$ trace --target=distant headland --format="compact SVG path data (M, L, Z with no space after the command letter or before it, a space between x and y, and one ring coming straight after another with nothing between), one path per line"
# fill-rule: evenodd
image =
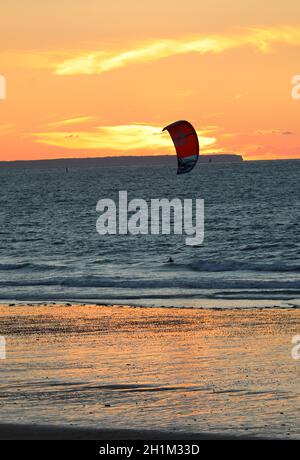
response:
M157 155L155 156L122 156L106 157L84 158L68 158L56 159L34 160L24 160L4 162L0 162L0 166L8 165L14 167L34 166L59 167L75 167L86 166L90 167L105 166L138 166L143 165L147 166L158 165L176 165L176 155ZM241 155L233 154L216 154L212 155L199 155L199 163L238 163L243 162L243 158Z

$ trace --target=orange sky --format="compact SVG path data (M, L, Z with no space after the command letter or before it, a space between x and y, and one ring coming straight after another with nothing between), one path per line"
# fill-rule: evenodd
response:
M5 76L7 83L7 100L0 100L0 159L3 160L171 153L173 149L168 134L156 135L162 127L178 119L189 119L198 131L202 153L240 153L247 159L300 158L300 142L298 128L300 113L300 102L291 98L291 78L300 72L300 0L245 0L241 2L229 0L188 0L181 2L174 0L116 0L109 2L102 0L11 0L0 8L0 74Z

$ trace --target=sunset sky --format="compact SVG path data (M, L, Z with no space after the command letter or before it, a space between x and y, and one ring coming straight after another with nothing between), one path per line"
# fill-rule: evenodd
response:
M299 134L300 102L291 98L291 78L300 73L300 0L245 0L241 1L223 0L110 0L11 0L0 6L0 74L5 76L7 83L7 100L0 100L0 160L35 159L145 154L152 155L172 153L173 149L168 133L159 134L163 127L178 119L187 119L193 123L199 134L202 153L238 153L249 159L300 158L300 139Z

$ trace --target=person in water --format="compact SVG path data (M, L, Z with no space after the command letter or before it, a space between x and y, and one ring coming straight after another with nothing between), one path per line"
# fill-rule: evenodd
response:
M174 263L174 261L172 257L170 257L167 263Z

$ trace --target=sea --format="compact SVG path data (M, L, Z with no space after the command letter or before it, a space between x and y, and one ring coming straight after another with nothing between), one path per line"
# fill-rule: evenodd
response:
M266 161L248 161L232 163L199 163L191 173L177 176L175 165L155 164L151 165L93 166L83 161L65 168L58 163L50 167L48 162L16 164L1 164L0 175L0 302L68 302L113 305L213 308L300 306L300 160ZM203 199L205 204L204 225L204 242L198 246L187 246L184 235L98 235L96 224L99 214L96 210L97 201L108 198L118 203L119 191L128 191L128 200L142 198L150 204L150 199ZM168 263L170 256L174 262Z

